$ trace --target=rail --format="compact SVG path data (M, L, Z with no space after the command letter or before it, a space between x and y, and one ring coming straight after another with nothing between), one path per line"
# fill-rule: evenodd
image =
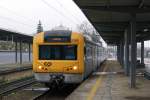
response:
M5 83L7 84L0 85L0 96L2 96L10 93L16 90L27 86L32 84L36 82L33 76L29 77L28 77L14 81L10 83Z

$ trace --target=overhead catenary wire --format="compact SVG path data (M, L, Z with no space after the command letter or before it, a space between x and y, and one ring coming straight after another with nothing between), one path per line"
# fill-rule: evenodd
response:
M81 22L78 18L74 16L71 12L62 5L61 2L60 2L57 0L56 0L61 7L65 10L72 16L77 20L79 21L77 22Z
M34 21L30 18L29 18L26 16L21 15L21 14L7 8L2 6L1 4L0 7L1 8L13 14L26 20L27 21L32 22L30 21L34 22L36 21Z
M59 5L72 16L80 23L82 22L76 17L67 9L62 5L60 1L61 1L62 0L58 1L59 0L56 0ZM88 20L88 22L93 29L96 30L90 22Z
M8 17L0 16L1 19L12 21L17 23L20 24L24 25L31 28L32 26L28 24L26 24L17 20L13 19Z
M70 19L71 18L65 15L64 15L64 13L58 10L54 7L50 5L47 1L44 0L40 0L51 9L55 10L58 14L66 18L66 19L69 19L67 20L68 22L70 23L70 21L73 22L74 24L77 24L76 22L74 22L74 20ZM68 20L70 20L69 22Z

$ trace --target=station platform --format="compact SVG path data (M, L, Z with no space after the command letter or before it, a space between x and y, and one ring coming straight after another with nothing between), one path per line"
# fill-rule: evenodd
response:
M129 77L125 76L122 68L118 62L113 60L106 60L102 66L100 66L104 69L101 71L99 69L99 71L93 74L86 80L72 93L65 99L68 100L150 100L150 80L145 79L142 75L138 75L137 78L137 82L136 87L135 89L131 89L129 86Z

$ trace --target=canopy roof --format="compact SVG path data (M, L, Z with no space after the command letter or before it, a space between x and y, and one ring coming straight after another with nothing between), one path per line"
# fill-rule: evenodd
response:
M132 13L136 13L137 29L136 35L137 41L141 41L142 39L147 40L149 40L150 38L150 0L74 0L76 4L80 7L83 12L94 26L100 34L105 41L109 44L119 44L121 38L123 38L125 30L129 26L130 18L131 20L131 15Z
M5 29L2 29L1 27L0 32L0 40L7 41L20 41L28 43L32 43L33 36L23 34L23 33L13 31Z

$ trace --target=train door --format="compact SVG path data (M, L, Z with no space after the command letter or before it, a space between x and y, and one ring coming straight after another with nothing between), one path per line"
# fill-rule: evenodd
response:
M92 50L92 71L96 70L95 69L95 62L94 64L95 60L95 56L94 51L95 51L95 47L93 45Z
M86 43L85 52L85 56L84 54L85 58L84 56L85 60L84 59L85 63L84 61L85 68L85 72L84 75L85 73L84 77L86 78L92 71L93 60L92 59L92 49L91 45L87 44Z
M98 68L101 62L101 55L102 51L101 53L101 47L98 47Z
M92 63L93 71L96 71L96 46L93 46L92 51L92 58L93 62Z
M98 46L96 46L96 68L97 70L99 66L98 61Z
M95 72L97 68L97 46L95 46Z

